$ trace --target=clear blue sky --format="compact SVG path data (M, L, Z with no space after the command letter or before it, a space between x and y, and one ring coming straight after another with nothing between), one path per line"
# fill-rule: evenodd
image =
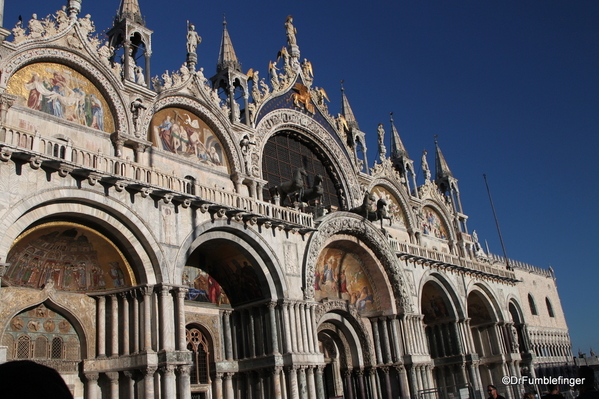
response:
M482 176L484 172L488 177L509 257L547 269L550 264L556 271L558 287L575 351L599 350L599 314L593 305L598 302L599 266L596 253L599 248L598 176L599 124L599 1L510 0L332 1L261 2L181 0L161 3L139 0L148 28L153 30L152 76L178 69L186 58L186 19L194 23L203 40L198 49L198 67L204 67L206 77L214 74L225 13L232 42L245 71L252 67L266 77L268 63L286 43L284 24L287 15L293 14L301 56L312 61L315 75L314 85L325 88L331 101L328 109L336 115L340 107L339 81L344 79L346 92L362 130L369 134L369 160L376 159L376 127L383 122L389 133L389 112L394 112L395 122L409 153L417 166L423 148L433 154L435 134L455 177L459 179L462 200L470 231L476 229L481 240L488 240L492 252L502 253ZM35 11L40 18L58 10L66 0L5 1L4 27L12 28L21 14L26 22ZM109 29L120 0L83 0L81 16L90 13L98 31Z

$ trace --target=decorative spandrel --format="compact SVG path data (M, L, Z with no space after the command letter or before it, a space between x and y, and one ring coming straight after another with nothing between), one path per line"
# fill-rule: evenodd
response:
M182 279L185 286L189 288L185 299L191 301L218 304L216 305L231 304L224 290L216 280L212 276L200 269L193 267L185 266Z
M114 119L107 102L104 97L95 85L83 75L73 69L61 64L43 62L25 66L16 72L9 80L7 87L8 93L18 96L16 104L72 122L110 133L115 131Z
M210 127L201 119L186 109L170 107L161 110L155 114L150 125L150 136L154 145L160 149L193 159L208 166L220 169L224 172L228 172L228 163L221 143Z
M58 290L84 292L105 290L135 285L135 279L127 261L118 248L100 233L85 226L73 223L53 222L35 227L19 236L8 254L7 261L10 265L3 278L3 282L9 285L19 286L39 289L49 284Z
M366 312L375 311L379 309L370 281L364 271L361 259L354 253L335 248L325 248L321 253L318 260L315 272L314 284L315 294L315 300L321 300L327 298L348 300L357 310Z
M431 207L426 206L422 208L421 221L421 225L422 231L425 235L429 235L437 238L445 240L449 238L448 231L447 227L440 216L436 210Z

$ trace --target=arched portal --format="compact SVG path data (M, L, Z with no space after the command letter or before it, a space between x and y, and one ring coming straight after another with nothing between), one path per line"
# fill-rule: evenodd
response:
M460 318L458 311L452 300L452 292L440 281L435 279L427 282L422 289L421 306L429 350L434 363L433 373L435 385L439 390L449 394L458 394L460 389L469 387L469 380L462 365L463 343L460 336L458 323Z
M512 375L502 360L502 355L508 353L506 341L509 334L504 325L500 322L500 318L494 306L492 298L483 290L476 289L470 292L467 298L467 310L470 321L472 337L474 342L476 352L480 359L479 373L481 377L482 386L492 385L496 385L499 393L510 399L512 396L511 390L501 384L501 378L505 375Z

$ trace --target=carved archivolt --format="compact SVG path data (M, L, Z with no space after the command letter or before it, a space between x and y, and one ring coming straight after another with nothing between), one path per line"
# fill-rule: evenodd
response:
M362 240L372 250L379 260L387 273L392 286L399 314L412 312L412 305L408 291L409 287L403 269L399 266L394 253L386 243L387 239L384 234L371 223L359 216L348 212L336 212L324 218L317 231L313 233L309 241L305 257L304 296L310 300L314 298L314 277L316 265L319 255L328 239L337 234L346 234L354 236Z
M367 191L371 192L376 186L381 186L388 190L392 194L404 213L406 220L406 229L414 228L418 228L414 219L414 216L408 202L407 195L403 193L406 191L397 185L400 180L395 180L391 177L379 177L372 181Z
M5 85L11 75L22 67L29 64L39 61L49 61L62 62L77 69L81 73L92 78L91 80L98 83L114 113L116 130L125 132L128 126L124 101L121 97L111 81L107 78L105 73L101 72L90 63L82 57L67 51L53 48L39 48L25 51L16 55L7 61L2 68L2 84Z
M334 164L334 180L340 181L345 180L343 184L347 201L349 207L356 203L357 200L361 201L363 193L361 193L358 180L353 173L344 173L353 170L353 168L345 154L331 135L319 124L312 118L306 115L296 111L288 109L280 109L272 112L261 119L256 129L256 150L260 155L261 160L264 148L269 138L278 132L284 130L291 130L300 132L305 135L312 141L325 151L329 159ZM256 166L261 170L261 164Z
M214 132L224 145L223 146L229 162L232 167L233 171L242 171L242 162L239 156L240 152L237 144L232 139L230 134L226 134L227 131L224 125L215 117L209 117L212 113L209 109L197 101L191 98L182 96L168 96L157 101L154 106L154 110L157 111L163 108L171 106L182 106L195 112L210 126L214 127ZM141 129L147 132L149 128L154 112L148 112L144 117Z

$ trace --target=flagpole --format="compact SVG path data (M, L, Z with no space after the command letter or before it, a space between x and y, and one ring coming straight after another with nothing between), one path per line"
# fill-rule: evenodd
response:
M503 252L505 262L508 270L512 270L512 267L510 266L509 259L508 259L506 251L505 246L501 232L500 227L495 209L493 201L487 180L486 175L487 174L483 174L483 176L488 194L494 217L500 241Z

